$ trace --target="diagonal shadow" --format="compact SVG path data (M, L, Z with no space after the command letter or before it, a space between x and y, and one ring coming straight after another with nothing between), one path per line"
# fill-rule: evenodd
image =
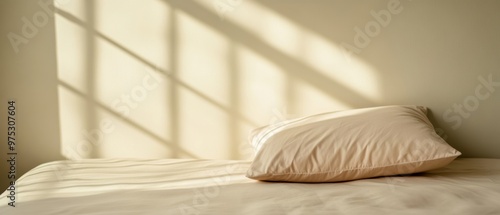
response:
M355 26L351 23L345 21L345 17L352 16L353 9L359 9L359 5L354 5L349 1L334 1L335 7L333 12L331 7L325 7L322 1L316 1L316 3L309 1L298 2L294 4L287 5L285 10L281 1L252 0L252 3L255 3L277 14L279 14L287 19L303 28L322 36L332 42L340 42L333 40L333 33L337 33L339 31L329 31L332 29L336 28L352 30ZM379 7L387 6L387 2L379 1L367 1L363 3L363 8L370 8L367 12L368 14L370 9ZM316 14L330 14L326 17L322 16L315 17L307 16L304 13L299 16L295 13L305 11L309 13L313 12ZM300 3L307 3L310 8L305 8ZM354 35L349 38L353 39ZM324 21L328 19L328 23ZM352 35L356 32L352 31Z
M86 58L85 69L87 78L86 83L87 93L90 98L95 98L96 94L95 84L96 80L96 60L95 56L96 48L96 42L95 38L91 33L87 31L85 35L85 44L86 42L85 50ZM95 0L89 0L85 2L85 15L87 19L87 25L92 29L95 25L96 16L94 12L96 8ZM86 106L87 116L86 123L87 129L97 127L97 121L96 112L95 108L93 108L91 103L87 103ZM95 148L94 150L91 150L90 157L97 157L97 154L99 154L99 149Z
M286 72L306 82L320 90L331 97L339 100L354 107L374 106L376 103L372 100L351 90L342 84L322 74L315 69L302 63L287 55L271 47L250 32L232 23L228 22L222 23L219 18L214 12L207 9L194 1L176 0L160 0L167 4L180 9L199 21L209 26L213 29L250 49L272 61Z
M170 72L159 68L154 64L142 57L105 35L95 29L90 27L86 25L86 23L69 13L63 10L57 9L56 13L69 20L97 36L107 42L111 44L120 50L136 59L142 63L153 69L157 72L175 82L189 91L205 100L209 103L224 111L228 113L233 112L229 108L211 98L187 84L171 74ZM240 120L253 126L257 126L257 123L254 122L247 118L241 113L237 113L237 116Z
M229 126L229 140L233 143L229 145L230 156L233 156L232 159L237 159L234 157L239 155L239 151L238 147L240 132L239 128L239 124L236 117L240 109L240 105L238 101L238 95L240 95L240 86L239 82L240 78L240 71L237 66L238 60L237 44L231 43L229 48L228 63L230 68L228 74L230 81L229 80L230 86L229 85L230 93L230 104L231 110L229 120L228 122Z
M170 116L170 123L171 139L173 144L179 145L180 141L180 129L181 125L179 111L180 113L179 91L178 82L172 81L169 88L169 98L166 105L171 107L169 112ZM168 31L170 35L169 39L169 43L166 48L169 50L169 54L168 59L170 63L170 75L172 80L177 79L178 65L178 43L179 39L177 36L178 27L177 20L177 16L175 10L175 8L171 8L169 20ZM173 153L173 158L178 157L177 153Z
M180 153L188 156L192 158L198 158L197 156L191 153L177 145L171 143L159 136L153 133L147 129L142 126L119 114L110 108L100 103L93 98L90 98L86 95L63 81L59 80L58 83L59 85L64 87L72 92L77 95L85 99L93 106L96 106L104 110L110 114L122 120L136 129L151 137L156 140L165 144Z

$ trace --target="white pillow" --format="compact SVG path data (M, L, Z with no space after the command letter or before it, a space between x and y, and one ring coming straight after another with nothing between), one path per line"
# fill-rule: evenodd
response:
M251 136L252 145L257 148L257 153L247 173L247 177L258 180L273 181L306 182L332 182L401 174L406 174L427 171L445 166L461 154L436 134L432 125L426 116L427 108L420 106L385 106L319 114L257 129Z

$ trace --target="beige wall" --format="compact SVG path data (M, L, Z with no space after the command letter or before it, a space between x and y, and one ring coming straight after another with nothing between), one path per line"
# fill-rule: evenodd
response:
M328 1L200 0L149 0L145 1L123 0L60 0L55 18L15 54L6 36L2 41L2 102L9 98L17 98L19 106L19 145L22 172L42 162L59 159L122 157L153 158L202 158L245 159L252 155L245 141L249 131L255 127L294 117L325 111L393 104L416 104L428 106L431 110L430 116L448 142L469 157L500 157L499 133L495 123L500 121L500 116L493 111L500 108L500 86L484 87L489 78L500 83L500 26L499 1L432 1L382 0L353 3L349 1ZM21 31L23 16L30 17L40 9L35 1L14 1L2 1L2 35Z
M1 18L0 33L1 37L0 44L0 113L0 137L1 141L0 146L1 157L0 172L0 187L6 187L7 181L7 158L6 154L7 144L7 100L15 99L17 106L16 122L17 132L17 173L18 177L30 169L43 162L64 159L60 152L59 122L57 92L57 83L54 20L49 18L44 25L37 26L38 32L26 28L27 35L33 38L27 38L27 43L19 45L19 51L15 53L7 36L10 32L22 36L23 17L29 19L31 24L34 13L41 11L36 1L26 1L6 0L0 2Z

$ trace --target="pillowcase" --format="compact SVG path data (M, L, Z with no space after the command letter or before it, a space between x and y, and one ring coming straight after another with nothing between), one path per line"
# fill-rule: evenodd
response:
M437 134L427 116L427 108L420 106L384 106L319 114L257 129L252 134L250 138L253 146L257 149L256 155L246 175L248 178L267 181L312 182L336 182L383 176L417 173L435 169L445 166L462 154L450 146Z

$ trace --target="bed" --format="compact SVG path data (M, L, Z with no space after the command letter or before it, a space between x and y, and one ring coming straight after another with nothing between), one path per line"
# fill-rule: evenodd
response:
M4 215L87 214L211 214L454 214L500 214L500 159L482 159L464 158L457 159L445 167L430 172L401 176L383 177L334 183L298 183L264 182L247 178L245 174L249 167L251 161L220 160L168 159L146 160L122 159L94 159L74 161L57 161L43 164L29 171L17 181L16 208L8 206L8 190L1 195L0 214Z
M254 147L255 155L251 161L235 160L168 159L147 160L125 159L96 159L59 161L43 164L31 170L16 181L16 196L12 196L10 186L0 197L0 214L35 214L39 215L54 214L88 215L111 214L218 214L354 214L500 214L500 159L456 159L461 154L438 135L427 117L427 107L404 104L404 106L387 106L328 112L291 120L258 128L250 134L250 144ZM14 199L16 207L9 206Z

